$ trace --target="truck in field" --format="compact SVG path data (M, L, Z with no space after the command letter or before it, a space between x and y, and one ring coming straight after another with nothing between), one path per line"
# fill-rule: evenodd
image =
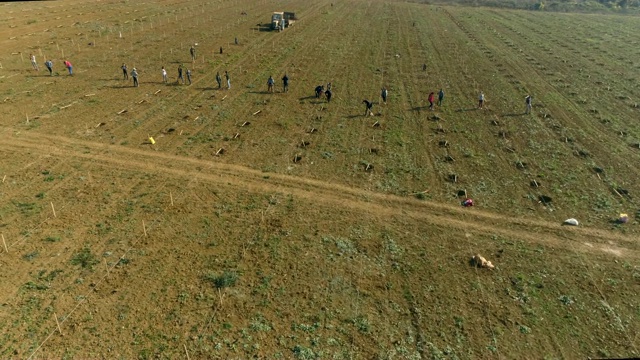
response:
M293 23L298 19L295 17L295 13L291 12L275 12L272 14L271 25L271 29L281 31L293 25Z

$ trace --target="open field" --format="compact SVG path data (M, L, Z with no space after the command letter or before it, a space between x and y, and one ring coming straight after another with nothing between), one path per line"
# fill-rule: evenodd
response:
M555 14L376 1L159 1L151 3L73 0L1 4L0 8L0 179L0 230L8 251L0 254L0 358L207 358L360 359L567 358L640 356L640 247L639 243L640 145L640 17ZM295 11L300 21L280 34L265 30L272 10ZM478 252L497 265L493 271L469 266L469 258ZM333 83L332 103L312 96L315 85ZM141 73L139 88L122 79L122 62ZM193 70L193 85L175 84L179 63ZM426 96L443 88L446 94L443 105L429 111ZM231 90L217 88L215 74L231 73ZM373 116L364 117L363 99L374 100ZM524 96L533 95L533 114L524 114ZM289 92L283 94L280 79L286 71L291 81ZM43 71L45 57L54 60L54 77ZM74 76L68 76L62 65L64 58L74 63ZM276 78L276 94L266 92L268 76ZM42 71L31 70L29 53L35 54ZM484 110L476 109L480 91L488 97ZM562 221L574 216L580 227L562 227ZM389 88L388 105L378 97L382 86ZM198 42L196 61L190 61L189 46ZM461 208L465 192L477 206ZM615 223L619 213L629 213L629 223ZM162 83L161 66L168 68L169 84Z

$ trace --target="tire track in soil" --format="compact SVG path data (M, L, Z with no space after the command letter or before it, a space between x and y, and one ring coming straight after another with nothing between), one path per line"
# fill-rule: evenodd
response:
M131 169L143 172L163 173L169 176L201 180L232 190L258 192L283 192L330 206L342 206L376 215L382 218L409 217L415 220L443 227L486 234L496 234L551 246L577 250L585 252L603 251L615 244L620 251L619 256L640 258L637 241L629 237L599 229L587 228L562 228L559 223L513 217L480 210L476 208L465 208L368 191L306 178L263 172L236 165L218 163L155 152L151 152L103 144L99 144L56 136L30 134L19 138L6 138L6 147L19 151L30 149L49 153L53 156L83 159L108 168ZM587 238L593 247L583 244ZM192 170L197 167L202 170Z

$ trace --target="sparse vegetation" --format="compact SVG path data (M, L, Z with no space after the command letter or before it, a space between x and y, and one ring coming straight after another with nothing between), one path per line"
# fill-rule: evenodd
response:
M0 358L109 358L332 359L429 359L637 357L640 308L634 301L639 280L640 148L638 61L637 17L614 15L628 10L619 2L480 2L468 7L424 2L344 1L286 2L300 17L300 25L281 34L264 30L274 4L241 0L233 2L84 2L68 0L46 10L37 2L11 2L3 6L0 86L2 117L0 229L7 247L0 258L3 313ZM193 85L162 84L159 69L164 65L173 81L180 62L192 70ZM54 76L32 70L28 53L54 60ZM120 78L123 61L141 72L140 88ZM335 90L331 102L313 96L313 87L332 81ZM214 75L230 70L233 88L218 90ZM444 104L427 109L425 96L444 88ZM608 16L560 13L553 10L601 8ZM479 254L496 265L493 270L471 266L470 257ZM286 71L292 82L288 93L282 93L279 80ZM374 102L373 116L363 116L364 98ZM276 78L276 93L265 93L267 76ZM67 76L62 57L75 64L75 76ZM534 96L531 114L524 114L526 94ZM386 105L378 98L382 85L390 90ZM579 227L560 226L568 217L580 220ZM478 109L478 92L487 95L483 110ZM195 63L187 52L197 42ZM514 11L498 7L528 8L536 11ZM469 197L474 207L460 205Z
M94 265L95 265L99 262L96 257L91 251L91 250L87 245L73 255L70 261L71 265L79 265L83 268L88 269L92 269Z
M234 286L238 280L238 273L234 271L225 271L220 275L213 273L211 273L205 276L206 280L212 283L213 286L218 289L221 289Z

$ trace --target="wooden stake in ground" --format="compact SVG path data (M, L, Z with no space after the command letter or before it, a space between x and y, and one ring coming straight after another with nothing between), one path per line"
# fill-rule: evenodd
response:
M190 360L189 354L186 347L186 344L183 344L185 351L187 359L188 360Z
M3 234L1 235L5 251L6 252L8 253L8 247L7 247L5 239Z
M142 222L144 235L145 237L147 236L146 227L144 221L144 219Z
M61 330L60 324L57 317L56 313L54 313L54 317L57 325L57 328L60 334L63 335L62 331Z
M109 274L109 269L106 259L104 259L104 261L107 273L107 277Z
M57 217L53 203L51 201L50 205L51 203L51 207L53 212L54 217Z
M174 206L173 197L172 198L172 193L170 190L170 196L171 206Z
M4 183L6 178L6 176L5 174L2 180L2 183Z

